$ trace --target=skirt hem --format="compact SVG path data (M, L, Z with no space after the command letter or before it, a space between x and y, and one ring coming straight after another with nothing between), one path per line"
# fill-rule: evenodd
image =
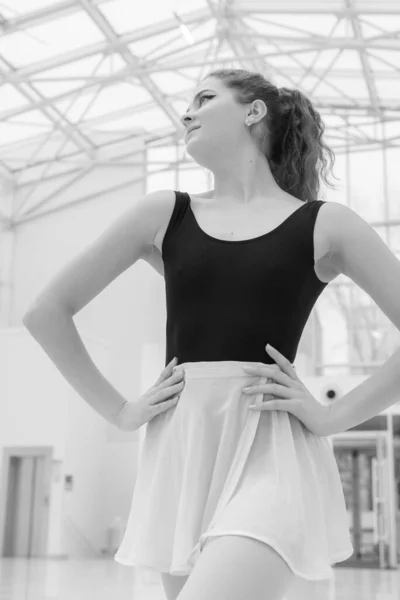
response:
M269 545L283 558L295 575L304 579L314 581L332 579L333 576L332 565L347 559L353 554L354 550L352 546L338 554L332 555L330 565L327 570L314 573L303 572L293 566L292 562L287 556L285 552L281 550L280 545L273 537L268 538L263 538L238 530L231 530L226 532L211 533L202 535L199 542L201 549L205 545L204 541L208 538L213 537L217 537L227 535L240 535L260 541ZM132 562L136 559L133 559L129 563L127 559L115 559L118 563L128 566L132 566L145 569L178 576L189 576L194 567L188 571L184 571L178 572L176 568L172 574L168 566L163 567L146 564L142 564L138 562Z

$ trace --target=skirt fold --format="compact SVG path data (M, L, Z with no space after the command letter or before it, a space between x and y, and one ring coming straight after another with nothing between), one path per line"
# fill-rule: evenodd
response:
M332 565L351 556L353 552L343 491L334 454L327 438L314 435L294 416L283 411L250 411L247 406L264 401L262 394L247 396L241 389L247 385L267 382L266 378L247 374L242 367L259 364L233 361L185 363L178 368L184 368L186 384L176 407L158 415L147 424L130 514L122 543L115 556L116 561L146 571L156 571L188 576L209 538L218 535L245 535L268 543L279 553L299 577L314 580L332 578Z

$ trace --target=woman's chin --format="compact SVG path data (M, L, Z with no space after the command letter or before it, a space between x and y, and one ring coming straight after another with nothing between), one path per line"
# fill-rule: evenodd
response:
M209 169L209 161L203 160L202 157L199 157L194 154L187 152L188 155L200 166L204 168Z

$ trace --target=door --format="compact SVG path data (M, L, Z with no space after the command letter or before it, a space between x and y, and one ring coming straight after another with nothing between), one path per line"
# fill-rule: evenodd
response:
M14 455L10 453L5 462L7 474L5 496L5 506L3 526L3 557L38 557L46 555L49 504L48 455L35 455L30 452L25 455Z
M351 431L333 436L333 449L341 477L348 513L354 553L347 561L342 562L339 566L360 566L382 568L395 567L397 563L393 549L396 545L396 533L391 525L391 510L395 512L395 497L392 498L390 480L391 474L386 433L381 431Z

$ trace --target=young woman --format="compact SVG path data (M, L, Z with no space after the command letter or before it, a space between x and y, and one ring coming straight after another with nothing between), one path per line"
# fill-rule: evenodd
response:
M400 264L374 230L360 217L342 204L318 201L320 179L326 181L334 156L322 141L323 123L308 99L297 90L278 89L261 75L243 70L223 70L211 72L201 83L192 103L183 118L187 151L197 163L213 171L215 189L197 196L165 189L144 197L62 273L37 302L24 321L71 384L94 409L123 430L133 430L148 423L128 525L115 559L120 563L160 572L167 600L283 600L297 577L312 580L332 578L332 565L349 557L353 553L344 498L336 462L327 436L360 423L394 403L399 382L399 355L395 355L373 376L329 407L317 401L297 376L293 364L301 334L315 302L328 283L343 272L371 296L396 326L400 327ZM138 258L143 258L165 277L167 308L166 367L150 390L138 399L127 401L102 377L84 351L71 317ZM62 352L49 342L49 314L57 320Z

